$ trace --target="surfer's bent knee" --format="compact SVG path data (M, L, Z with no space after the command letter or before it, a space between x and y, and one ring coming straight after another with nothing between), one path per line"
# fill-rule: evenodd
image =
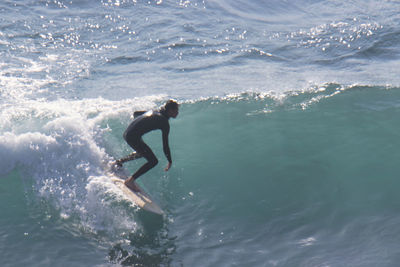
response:
M158 159L155 157L151 157L148 161L148 162L152 168L156 166L158 163Z

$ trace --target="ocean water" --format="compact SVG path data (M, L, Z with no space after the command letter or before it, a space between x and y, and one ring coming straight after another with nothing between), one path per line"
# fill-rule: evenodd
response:
M148 0L39 0L21 0L0 2L0 257L0 266L295 266L398 266L400 229L399 162L400 68L400 1L316 1ZM167 213L159 217L129 205L115 189L105 171L108 162L132 152L121 136L131 120L134 111L158 108L170 97L181 102L180 115L171 121L170 141L173 165L169 172L162 171L167 162L163 154L160 132L151 132L145 138L160 160L160 164L138 180ZM125 164L127 170L132 173L143 164L143 159Z

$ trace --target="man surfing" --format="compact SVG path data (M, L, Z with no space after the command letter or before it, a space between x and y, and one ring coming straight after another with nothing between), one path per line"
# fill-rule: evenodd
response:
M172 160L170 151L168 138L170 129L169 120L171 118L176 118L179 113L179 106L177 102L173 100L168 100L165 105L158 110L150 111L140 111L134 113L134 119L123 134L123 136L128 145L136 151L124 158L120 159L115 162L115 165L121 167L124 162L125 162L143 157L148 161L144 165L139 168L132 176L125 181L125 185L132 190L136 192L139 190L135 184L135 180L158 164L158 160L149 146L143 141L142 136L147 133L154 130L162 130L162 136L163 150L168 162L165 172L169 170L172 164Z

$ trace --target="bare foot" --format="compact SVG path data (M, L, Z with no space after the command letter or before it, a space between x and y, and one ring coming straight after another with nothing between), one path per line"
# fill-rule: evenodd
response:
M123 164L120 160L116 160L118 161L115 161L113 165L119 168L120 168L124 165Z
M125 180L124 184L130 189L135 192L140 192L140 189L138 187L134 182L134 181L132 182L128 180L130 179L126 180Z

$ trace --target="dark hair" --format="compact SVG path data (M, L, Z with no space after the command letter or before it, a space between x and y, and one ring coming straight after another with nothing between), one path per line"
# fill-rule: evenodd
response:
M165 107L164 105L166 111L173 109L178 109L178 105L179 106L177 102L174 100L168 100L165 105Z

